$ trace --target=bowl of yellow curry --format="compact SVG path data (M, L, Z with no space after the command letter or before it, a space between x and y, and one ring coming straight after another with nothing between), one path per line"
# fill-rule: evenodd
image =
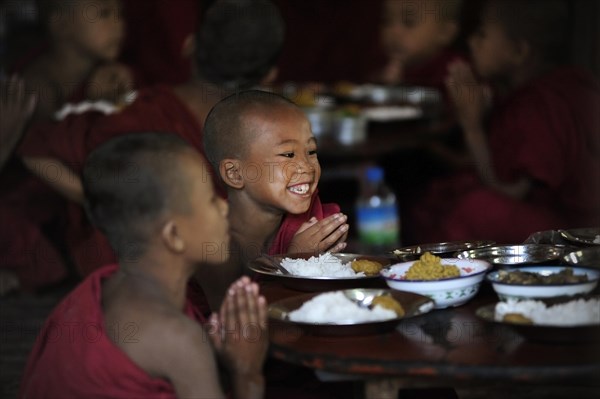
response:
M483 260L448 258L442 259L426 251L418 261L399 263L381 271L381 275L386 281L389 287L393 289L416 293L427 296L434 300L436 308L440 309L464 304L476 295L486 274L491 268L491 264Z

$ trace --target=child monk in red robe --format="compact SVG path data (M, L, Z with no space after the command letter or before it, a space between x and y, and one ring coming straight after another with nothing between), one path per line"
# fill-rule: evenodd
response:
M461 59L462 55L452 47L459 32L459 19L462 2L458 0L385 0L384 5L381 37L383 49L388 59L387 63L379 75L377 80L387 84L404 84L436 87L442 89L448 73L448 65L457 59Z
M232 237L232 255L226 269L222 268L219 274L200 272L200 282L212 307L220 302L225 287L244 272L243 265L263 253L279 253L337 251L344 249L348 228L345 215L339 213L339 207L335 204L322 205L317 194L317 187L321 172L317 156L317 143L311 131L310 124L302 110L288 100L275 94L258 91L246 91L227 97L214 107L207 118L204 136L206 154L227 189L230 212L229 218Z
M21 388L20 398L87 397L126 398L225 398L224 390L219 381L218 361L229 376L231 398L262 398L264 389L262 367L268 343L266 327L266 301L258 292L258 287L245 277L230 286L219 312L212 314L210 328L202 327L186 296L186 283L199 267L216 268L224 259L222 254L210 254L205 251L208 244L228 245L227 203L215 194L210 180L205 179L206 162L200 154L174 134L146 133L120 137L102 145L90 155L84 170L84 181L87 207L93 220L105 233L120 255L118 265L109 265L94 272L61 302L48 318L29 358Z
M106 97L113 99L132 87L126 68L114 62L119 53L124 31L118 0L44 0L37 3L40 22L45 29L47 41L43 48L13 67L25 79L27 95L35 96L37 100L32 119L38 121L50 119L66 102L78 102L90 97L96 99ZM4 222L0 228L0 249L4 256L0 263L0 269L13 273L20 289L33 290L59 281L67 275L67 262L59 249L60 243L53 242L52 238L63 235L65 201L23 166L22 162L3 145L2 151L7 163L0 173L0 219ZM42 173L56 178L54 167L50 165ZM21 137L20 132L10 132L15 137ZM14 118L4 113L3 118Z
M29 60L23 59L15 68L24 78L30 91L37 94L39 99L35 118L44 120L53 117L54 113L68 102L79 101L86 99L108 99L113 100L133 88L133 79L128 68L115 62L120 52L124 37L125 29L121 12L120 0L42 0L37 2L39 17L49 41L40 52Z
M564 1L526 1L496 0L485 7L481 28L470 41L476 73L492 83L499 97L487 123L485 117L486 90L475 78L469 67L461 63L454 65L447 83L475 168L475 173L468 173L434 184L419 213L418 225L422 230L421 241L455 240L485 238L505 243L521 242L535 231L600 224L600 141L597 133L600 126L600 86L586 71L561 65L559 58L567 53L563 42L568 36L567 24L568 8Z
M67 243L72 258L80 274L85 275L115 258L105 238L89 225L80 206L83 198L79 176L84 161L89 152L110 138L131 132L152 130L171 132L180 136L202 153L202 127L207 114L214 104L231 92L270 81L274 76L274 64L283 42L283 23L277 10L269 1L236 2L221 0L214 3L205 14L196 36L195 66L197 71L189 82L175 87L160 85L139 91L131 104L107 116L99 112L88 112L68 117L61 123L36 127L27 134L19 150L27 166L41 178L69 199ZM43 172L50 169L57 172L50 176Z

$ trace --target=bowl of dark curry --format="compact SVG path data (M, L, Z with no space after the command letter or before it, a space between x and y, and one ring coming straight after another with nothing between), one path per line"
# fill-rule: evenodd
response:
M530 266L490 272L485 279L490 282L501 300L516 299L520 300L525 299L562 297L589 293L595 289L600 278L600 271L586 268L555 266Z

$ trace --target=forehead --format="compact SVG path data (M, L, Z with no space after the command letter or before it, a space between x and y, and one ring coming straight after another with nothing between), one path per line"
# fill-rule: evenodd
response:
M250 145L258 141L263 142L269 141L273 146L283 141L295 141L304 142L309 140L313 136L310 128L310 124L304 113L299 109L292 106L282 105L254 107L246 111L242 117L242 128L250 141Z

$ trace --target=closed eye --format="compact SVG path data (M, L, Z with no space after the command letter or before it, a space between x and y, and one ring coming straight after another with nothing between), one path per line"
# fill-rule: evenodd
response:
M310 155L317 155L317 151L315 148L315 150L311 150L307 153Z

